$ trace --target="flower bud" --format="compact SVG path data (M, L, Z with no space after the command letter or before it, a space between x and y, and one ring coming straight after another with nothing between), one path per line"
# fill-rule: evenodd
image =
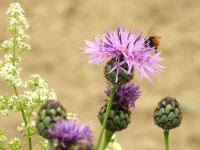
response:
M181 108L180 107L178 102L175 98L169 97L165 97L159 102L157 107L156 108L154 112L154 120L155 124L164 129L172 129L178 127L180 125L182 118Z
M47 139L51 139L53 137L49 134L48 130L49 128L53 128L56 121L61 121L62 119L66 119L66 112L64 108L58 101L54 100L49 100L44 104L42 105L38 113L38 115L36 121L36 128L39 134L43 137Z
M119 61L115 58L112 58L106 65L104 71L105 76L107 80L111 83L119 85L127 83L133 78L133 74L132 76L133 69L132 68L131 73L128 73L128 65L125 61L122 66L121 64L119 67L119 62L120 63L122 63L123 59L119 59L121 60L118 62ZM112 69L115 68L117 69Z
M131 114L129 110L119 106L118 104L113 104L111 107L108 118L108 119L106 123L106 127L105 125L106 130L111 131L109 132L114 132L123 130L123 129L127 128L127 127L130 122L130 114ZM103 106L105 107L102 107L99 113L98 117L101 124L103 124L103 122L106 112L107 105Z

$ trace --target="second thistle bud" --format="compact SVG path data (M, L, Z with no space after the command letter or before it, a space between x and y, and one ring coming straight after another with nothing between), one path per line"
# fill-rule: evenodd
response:
M109 61L108 62L105 67L104 73L107 80L111 83L119 85L127 83L133 78L133 75L131 74L126 73L128 72L128 65L125 61L124 64L119 67L118 64L123 62L124 61L122 57L120 60L115 59L117 58L113 58ZM116 69L112 70L112 69L116 67ZM133 68L132 71L130 72L133 72Z
M175 98L169 97L165 97L159 102L154 112L154 120L155 124L164 129L172 129L178 127L180 124L182 119L182 115L180 106L178 102Z
M109 113L108 119L106 123L106 127L105 128L109 131L113 132L120 131L127 128L127 127L130 122L130 114L131 114L128 109L125 109L116 104L113 104L111 107L111 109ZM102 107L99 113L98 117L101 124L103 124L103 122L106 112L107 105L103 107Z
M62 119L66 119L66 112L64 108L58 101L54 100L49 100L44 104L42 105L38 113L38 115L36 121L36 128L39 134L43 137L47 139L51 139L52 137L49 132L48 133L49 128L53 128L56 121L61 121Z

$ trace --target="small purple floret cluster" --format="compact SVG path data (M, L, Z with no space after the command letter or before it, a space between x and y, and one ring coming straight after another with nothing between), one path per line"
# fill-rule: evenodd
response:
M135 107L135 101L140 97L141 93L140 89L139 91L139 86L134 85L134 83L129 83L131 84L127 84L119 86L118 87L114 96L114 100L116 100L120 106L124 107L125 108L130 108ZM110 92L111 86L109 83L107 86L107 90L105 92L106 96L110 97Z
M93 140L89 126L85 125L79 126L78 125L76 121L70 121L62 120L62 122L56 122L54 127L53 129L49 129L49 133L56 139L58 139L60 146L61 144L63 148L67 148L76 143L77 141L82 140L87 140L88 142L92 142Z

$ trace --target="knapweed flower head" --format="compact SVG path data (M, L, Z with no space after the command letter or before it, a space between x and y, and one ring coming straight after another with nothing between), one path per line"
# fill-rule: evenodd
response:
M85 40L85 42L87 46L82 48L84 52L84 53L88 53L90 54L89 59L89 63L93 63L98 64L102 61L108 58L115 58L117 61L116 65L108 72L107 71L108 74L115 70L117 70L117 75L119 70L120 69L127 74L132 74L132 72L133 68L138 71L139 75L139 79L144 76L146 79L147 77L148 82L152 83L152 81L150 77L150 75L154 76L159 73L161 72L164 67L158 64L158 62L162 60L162 58L160 58L161 51L155 54L154 51L154 47L151 47L146 44L146 39L142 39L142 32L138 32L135 34L132 29L128 32L125 31L124 28L118 27L117 32L113 32L112 30L108 31L106 31L106 34L102 37L101 38L97 37L96 36L95 41L91 42L92 41ZM122 67L125 64L129 65L128 66L127 70ZM117 82L117 77L115 82Z
M134 83L131 83L129 84L118 86L114 96L114 101L115 101L120 105L123 107L128 108L135 107L135 101L140 97L141 93L140 89L139 91L139 86L134 85ZM107 86L107 90L105 92L106 96L110 97L110 92L111 86L109 83Z
M91 143L92 143L93 139L91 133L92 133L88 125L84 125L80 126L78 124L75 120L73 121L69 121L63 120L60 122L56 122L54 127L53 129L49 129L49 133L51 134L54 139L58 139L60 145L64 148L68 148L72 146L74 144L81 140L85 140Z

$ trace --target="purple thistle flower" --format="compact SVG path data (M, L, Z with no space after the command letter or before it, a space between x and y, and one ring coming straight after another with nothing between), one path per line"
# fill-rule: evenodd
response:
M139 32L136 34L133 33L133 29L128 32L125 31L124 28L118 27L118 28L117 32L113 32L112 30L106 32L106 33L103 38L96 37L94 42L89 41L85 40L85 42L87 46L82 48L83 51L90 54L89 58L89 63L99 64L102 61L108 58L116 58L117 61L118 59L118 64L116 64L109 73L113 71L113 70L117 70L118 73L118 71L124 63L128 63L128 70L123 70L123 71L128 74L132 74L131 73L132 68L135 68L139 73L139 79L144 76L146 79L147 77L148 82L152 83L152 79L151 81L150 75L154 76L157 74L161 72L164 67L156 63L164 59L160 58L160 52L154 55L154 47L149 46L145 43L146 39L142 39L142 34L143 33ZM120 58L124 59L121 63Z
M128 84L119 86L118 87L115 93L114 97L114 101L117 101L120 106L121 104L121 106L126 108L135 107L135 101L140 97L141 93L140 89L139 91L139 86L136 86L132 83ZM107 86L107 91L106 89L105 93L108 97L110 96L110 92L111 86L109 83Z
M49 129L49 133L51 134L53 138L58 139L59 143L61 144L63 148L67 148L71 146L73 144L80 140L87 140L88 142L92 142L93 140L92 136L91 135L91 131L88 125L83 125L79 127L76 121L70 121L62 120L62 122L56 122L54 127L53 129Z

